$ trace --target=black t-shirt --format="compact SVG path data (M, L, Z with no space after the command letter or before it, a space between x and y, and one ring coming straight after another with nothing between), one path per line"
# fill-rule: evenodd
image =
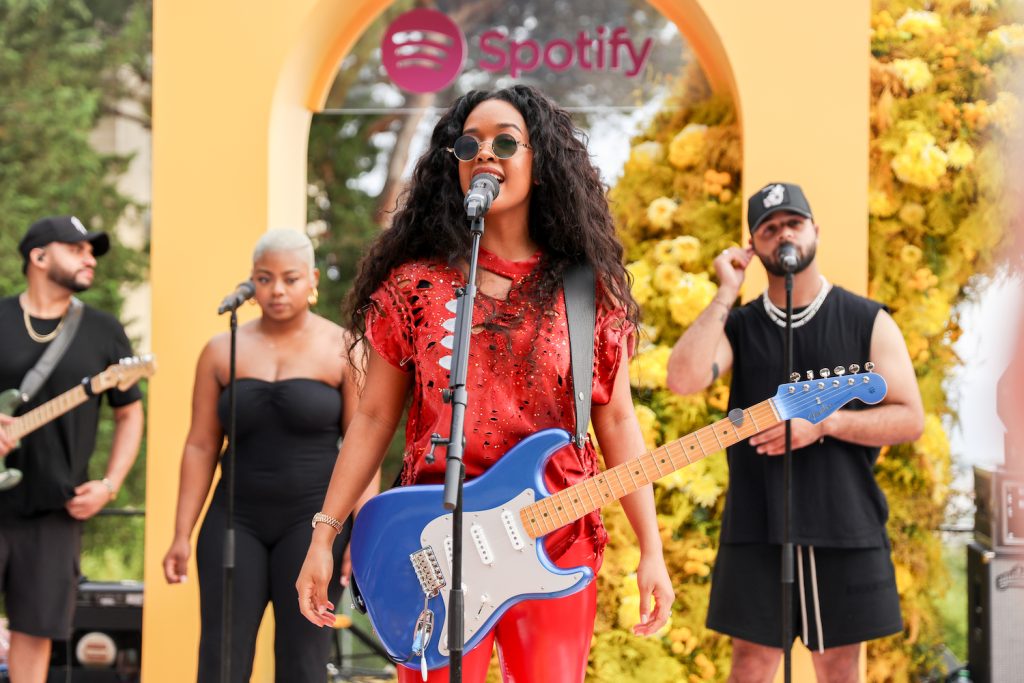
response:
M872 473L880 450L827 437L823 443L814 443L793 452L793 475L792 540L795 544L828 547L878 547L886 545L887 502ZM783 457L759 455L747 439L728 449L729 481L721 537L723 543L782 543L782 506ZM834 286L813 318L803 326L794 329L794 370L800 372L845 366L869 362L872 328L882 305ZM734 357L729 409L745 408L775 395L779 385L788 382L783 364L784 330L768 317L760 297L731 312L725 329ZM862 409L866 406L856 400L845 409Z
M100 402L97 396L23 438L20 447L7 456L7 465L22 470L25 479L11 490L0 492L0 516L16 515L27 516L60 509L74 494L74 488L87 480L89 459L95 447ZM80 384L83 379L97 374L121 359L132 355L131 347L123 328L113 316L86 306L75 337L51 375L30 402L15 413L22 414ZM35 342L28 336L19 299L15 296L0 300L0 391L18 388L29 370L35 365L49 344ZM105 393L109 404L115 407L125 406L142 398L139 389L135 386L124 392L114 389ZM33 329L41 335L54 330L59 321L31 318Z

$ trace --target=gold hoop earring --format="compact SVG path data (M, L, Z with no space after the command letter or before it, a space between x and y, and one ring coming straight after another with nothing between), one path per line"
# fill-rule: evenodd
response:
M257 306L259 305L256 299L255 298L252 298L248 299L247 303L252 306Z
M309 306L314 306L318 303L319 297L318 287L314 287L307 299Z

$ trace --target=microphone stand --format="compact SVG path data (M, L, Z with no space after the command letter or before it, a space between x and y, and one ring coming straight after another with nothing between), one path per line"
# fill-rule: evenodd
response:
M794 581L794 550L792 540L792 433L791 420L785 422L785 448L783 456L783 529L781 563L782 640L783 656L783 676L785 683L791 683L791 649L793 638L792 609L792 593ZM785 277L786 307L786 320L784 350L784 363L786 382L789 378L793 371L793 348L792 305L793 273L788 268Z
M236 440L235 436L236 414L236 348L237 326L237 306L230 308L230 340L228 396L229 400L228 419L228 448L226 453L227 467L222 464L222 473L227 472L227 510L223 562L222 626L221 659L221 683L231 683L231 660L233 584L235 564L235 531L234 527L235 479L235 458Z
M449 593L448 614L449 682L461 683L464 642L464 594L462 588L463 550L463 487L465 476L463 453L465 444L464 423L468 394L466 387L472 315L477 291L476 280L479 246L484 229L483 210L472 218L471 228L472 242L466 287L457 292L458 298L455 322L452 362L449 388L444 391L443 399L452 406L451 424L448 440L437 438L434 442L446 445L446 465L443 502L445 509L452 510L452 580Z

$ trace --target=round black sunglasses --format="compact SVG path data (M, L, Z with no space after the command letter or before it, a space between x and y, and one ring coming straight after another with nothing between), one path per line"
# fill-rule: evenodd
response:
M489 143L480 141L470 135L464 135L455 140L453 147L445 148L461 161L472 161L479 152L481 145L489 144L494 155L500 159L507 159L512 157L517 151L520 146L526 149L532 149L528 144L518 141L510 133L499 133Z

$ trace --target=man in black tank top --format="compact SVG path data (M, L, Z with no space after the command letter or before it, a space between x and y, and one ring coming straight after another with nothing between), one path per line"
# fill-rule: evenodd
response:
M831 285L819 271L815 257L820 230L799 185L773 182L749 198L750 246L725 250L713 261L720 282L717 295L675 345L668 366L667 386L680 395L702 390L732 369L729 409L747 407L775 395L778 385L788 382L783 363L785 315L785 273L780 262L780 246L791 243L798 255L793 284L794 370L808 370L874 362L889 386L887 396L878 406L850 405L816 425L800 419L792 420L793 474L792 539L796 551L793 614L794 631L811 650L818 681L857 681L860 642L901 631L902 625L887 532L888 505L874 478L873 468L881 446L915 440L923 430L923 409L914 371L900 331L882 305ZM719 551L713 574L707 626L733 637L732 681L771 680L781 657L780 561L782 537L782 458L786 426L782 423L728 449L729 481ZM768 287L764 295L733 309L747 269L755 254L767 271Z

